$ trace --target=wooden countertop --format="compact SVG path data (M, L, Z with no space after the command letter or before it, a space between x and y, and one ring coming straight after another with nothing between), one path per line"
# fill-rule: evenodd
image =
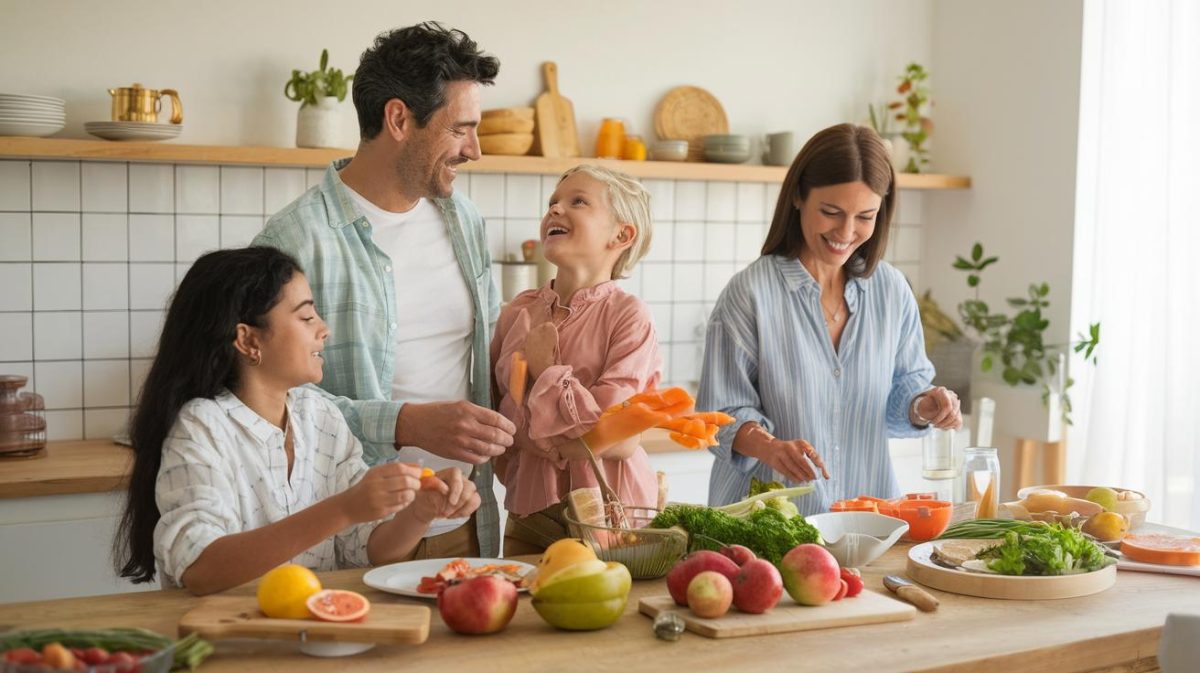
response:
M13 498L115 491L126 488L133 457L132 449L106 440L49 442L43 455L30 458L12 458L0 460L0 498Z
M715 640L687 633L676 643L654 638L650 619L637 613L638 597L667 594L663 580L635 581L624 617L609 629L584 633L560 632L543 623L524 597L509 628L493 636L459 636L447 630L434 610L429 639L422 646L377 648L349 658L327 660L300 655L293 643L258 641L220 642L216 654L201 667L202 673L253 670L285 670L290 672L431 670L478 671L674 671L920 671L928 673L958 671L1010 671L1022 673L1071 673L1085 671L1154 671L1161 629L1167 613L1200 605L1200 581L1190 577L1120 572L1115 587L1094 596L1050 601L1008 601L977 598L932 591L942 603L937 613L920 613L911 621L775 635ZM174 635L179 618L201 600L177 590L0 605L0 630L17 625L28 628L139 626ZM881 577L886 574L902 574L909 545L901 543L863 571L867 589L886 594ZM362 569L321 574L325 587L357 590L377 602L403 602L411 600L371 590L361 583ZM252 595L254 587L247 585L229 593Z
M91 139L0 137L0 158L57 159L274 166L325 167L333 160L353 156L354 149L311 149L287 147L227 146L178 144L171 142L119 142ZM465 172L559 175L568 168L583 162L602 164L642 178L782 183L788 167L684 162L602 160L593 158L555 159L533 156L507 156L485 155L478 161L469 162L459 168ZM896 178L900 189L930 190L971 188L971 178L964 176L899 173Z

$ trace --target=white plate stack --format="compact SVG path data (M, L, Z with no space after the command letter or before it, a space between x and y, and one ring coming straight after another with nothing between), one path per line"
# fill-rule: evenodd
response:
M177 137L182 131L182 124L162 124L150 122L126 122L114 121L108 122L98 121L84 123L85 130L91 135L110 140L143 140L150 141L165 140Z
M53 135L65 126L65 101L57 98L33 95L0 93L0 136L32 136L39 137Z

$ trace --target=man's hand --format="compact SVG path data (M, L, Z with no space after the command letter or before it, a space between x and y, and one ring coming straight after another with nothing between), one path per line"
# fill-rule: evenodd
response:
M497 412L463 401L452 402L408 403L402 406L396 425L396 447L415 446L445 458L477 465L503 453L512 443L516 427L512 422Z

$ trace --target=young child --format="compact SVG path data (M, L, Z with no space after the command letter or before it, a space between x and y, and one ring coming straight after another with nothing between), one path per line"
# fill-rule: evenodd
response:
M506 488L505 506L509 513L504 542L505 556L539 553L552 543L569 535L562 511L569 491L598 485L583 445L577 440L596 424L603 410L659 383L661 364L651 312L644 302L620 289L615 279L624 278L650 247L651 229L648 193L636 180L622 173L591 165L580 165L563 173L539 229L546 258L557 266L557 275L547 286L519 294L500 313L491 347L491 359L501 412L518 426L513 445L496 463L496 473ZM636 437L597 452L607 481L625 506L655 507L658 499L656 477ZM510 389L513 352L523 352L528 368L527 392L519 402Z
M317 313L307 281L293 258L272 248L215 251L199 258L184 277L171 303L154 360L130 426L136 457L117 547L121 575L137 582L151 581L161 572L164 585L182 585L197 595L220 591L252 580L288 560L318 570L392 562L413 551L434 519L467 516L480 505L474 485L454 467L423 479L420 467L391 462L368 470L358 441L351 433L339 409L311 384L322 380L322 351L329 332Z

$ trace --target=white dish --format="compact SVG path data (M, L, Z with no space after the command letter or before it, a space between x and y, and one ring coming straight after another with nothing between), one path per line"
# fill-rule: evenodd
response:
M9 113L32 114L65 114L65 107L61 106L48 106L0 103L0 112Z
M177 137L182 130L182 124L159 124L136 122L88 122L83 125L87 132L98 137L111 140L159 140Z
M858 567L867 565L881 556L909 529L909 524L903 520L871 512L827 512L806 517L806 521L820 532L826 547L843 567Z
M0 136L27 136L40 137L52 135L62 129L65 124L59 123L17 122L8 122L0 121Z
M27 121L48 123L55 122L65 122L65 115L61 114L14 113L0 110L0 121L13 122L23 122Z
M65 105L65 100L53 97L26 94L4 93L0 93L0 102L8 101L9 102L25 102L47 104L60 106Z
M365 573L362 580L364 584L378 590L399 595L419 598L436 599L436 595L417 592L422 577L433 577L448 563L456 559L444 558L442 559L429 559L397 563L375 568ZM491 564L509 564L519 566L523 575L534 569L534 565L510 559L486 558L464 558L473 567ZM518 591L527 591L525 587L519 587Z

